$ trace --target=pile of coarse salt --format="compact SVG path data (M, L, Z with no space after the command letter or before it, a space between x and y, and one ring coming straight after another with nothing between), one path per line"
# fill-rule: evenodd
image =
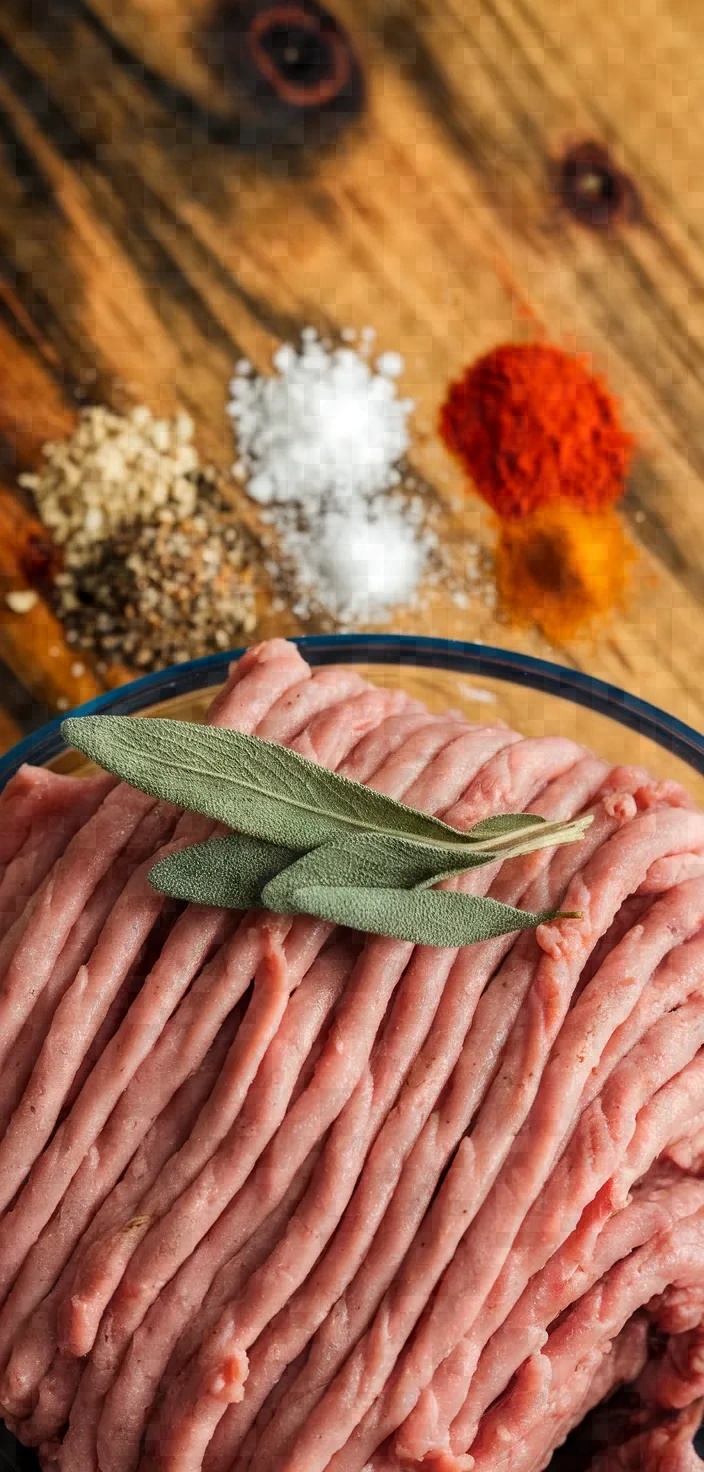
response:
M228 411L237 433L239 460L233 469L251 497L267 509L261 516L276 531L280 560L294 587L294 612L303 618L321 610L342 624L380 621L396 606L413 600L435 538L423 525L421 505L410 508L400 490L403 478L397 465L410 445L407 421L414 404L397 396L395 380L403 370L403 360L397 353L383 353L372 367L369 359L375 331L363 328L358 351L355 332L345 332L346 345L330 349L310 327L303 331L300 353L287 344L275 353L273 377L256 376L248 362L241 362L232 383Z

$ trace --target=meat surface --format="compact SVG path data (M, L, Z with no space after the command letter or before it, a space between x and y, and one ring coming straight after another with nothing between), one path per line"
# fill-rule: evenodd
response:
M51 1472L539 1472L585 1414L627 1386L627 1407L595 1454L592 1472L690 1472L704 1398L704 819L681 788L634 767L613 767L562 737L523 739L503 725L473 726L455 711L437 717L399 691L376 689L352 669L310 669L293 644L277 639L251 648L232 669L207 719L278 743L462 829L499 812L530 812L550 820L593 815L583 842L472 870L454 886L525 908L577 910L579 917L450 951L348 932L307 916L246 915L166 902L147 881L154 858L222 829L104 777L81 780L23 768L0 795L0 1414Z

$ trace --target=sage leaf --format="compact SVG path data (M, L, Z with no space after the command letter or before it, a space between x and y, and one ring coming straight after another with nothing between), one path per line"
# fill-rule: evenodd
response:
M199 904L239 910L261 907L262 889L281 871L292 865L299 856L299 852L244 835L237 834L219 837L185 848L158 861L149 871L149 881L157 891L177 899Z
M454 892L430 890L367 889L360 887L316 886L295 891L295 911L308 914L365 932L381 935L416 944L456 948L516 931L533 928L548 921L575 916L553 911L527 912L488 898L464 895Z
M157 890L187 902L239 909L265 907L285 914L292 908L294 891L306 886L330 885L377 888L402 888L424 887L497 859L493 850L436 849L396 836L357 833L345 840L320 846L307 854L237 833L188 847L157 862L150 871L150 881ZM513 839L514 847L500 853L501 859L556 841L547 823L537 840ZM559 825L558 842L582 835L579 825Z
M408 889L491 862L491 855L483 853L474 855L466 851L439 850L409 842L400 837L361 833L343 841L323 845L304 855L269 881L261 896L266 908L285 913L291 910L296 892L309 887Z
M467 852L474 855L485 854L492 860L501 860L535 852L548 847L555 847L582 840L587 829L593 821L593 815L587 814L570 821L541 822L539 826L525 824L520 828L507 829L504 837L497 837L474 841L467 848Z
M524 828L538 828L546 823L545 819L538 815L526 813L527 814L502 814L482 820L465 832L465 838L475 841L503 837Z
M194 902L238 909L266 906L287 913L310 913L336 923L420 944L460 946L562 917L559 912L529 913L492 900L429 888L443 879L482 864L581 839L592 817L553 823L531 814L501 815L481 821L466 833L331 772L278 745L233 731L159 719L141 720L108 716L67 719L62 728L64 739L107 770L145 792L224 823L237 832L181 851L153 865L149 878L161 892Z
M111 716L70 717L62 725L63 738L97 764L138 789L214 819L251 836L306 852L330 840L361 831L403 834L412 839L446 846L465 843L464 835L442 822L330 771L277 744L226 729L155 718L139 719Z
M268 883L261 897L267 908L287 913L294 892L304 887L396 888L405 889L431 885L479 866L564 842L575 841L583 836L583 823L579 820L574 824L544 824L537 837L533 828L531 839L512 833L512 840L497 851L488 846L477 849L449 846L445 849L410 841L398 835L361 834L321 846L301 857Z

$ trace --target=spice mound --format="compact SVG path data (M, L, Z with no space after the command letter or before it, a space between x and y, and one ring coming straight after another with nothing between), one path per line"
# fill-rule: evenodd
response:
M105 661L121 659L143 670L159 668L235 645L255 627L253 580L256 552L253 540L238 522L223 493L223 483L211 466L202 466L192 440L193 422L183 413L174 420L157 419L142 405L124 417L99 406L85 411L71 440L46 447L47 464L39 475L23 477L22 483L33 491L42 519L63 551L64 566L54 579L58 612L67 626L69 642L95 651Z
M476 489L502 519L524 515L552 501L568 501L588 512L603 509L621 497L634 443L620 423L617 407L603 382L590 371L585 361L551 345L509 344L497 347L468 368L463 377L451 386L441 413L441 433L449 449L458 456L473 479Z
M266 508L261 519L273 527L283 573L292 590L294 612L301 617L328 615L337 623L367 623L385 618L394 606L413 600L434 539L422 523L421 506L408 507L398 463L410 445L407 422L413 404L397 396L395 381L404 368L402 357L392 351L379 355L373 367L368 360L375 333L363 328L359 350L351 345L357 334L348 331L346 345L330 349L310 327L303 331L300 352L285 344L274 354L274 376L255 376L247 362L240 364L232 385L228 412L237 433L239 460L234 469L252 498Z
M570 506L557 504L544 506L530 516L504 522L500 531L496 557L497 586L503 605L517 624L534 622L553 643L574 636L601 614L624 603L633 552L616 513L611 510L589 514Z

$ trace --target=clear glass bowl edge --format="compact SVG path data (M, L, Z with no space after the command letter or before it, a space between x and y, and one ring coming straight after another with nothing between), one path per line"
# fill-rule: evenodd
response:
M313 666L338 663L380 664L441 669L461 674L489 677L538 690L598 712L657 742L661 747L686 761L697 772L704 773L704 735L650 703L600 679L577 670L517 652L483 644L412 635L351 633L347 634L301 636L292 640ZM223 683L230 664L244 653L244 648L211 655L141 677L128 684L107 692L69 713L78 716L106 713L129 715L172 698ZM24 762L42 766L58 757L66 748L61 736L61 725L69 711L24 738L0 758L0 791Z

